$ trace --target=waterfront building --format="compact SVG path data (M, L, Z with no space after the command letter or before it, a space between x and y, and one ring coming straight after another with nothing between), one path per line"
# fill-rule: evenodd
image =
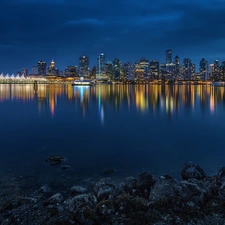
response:
M183 63L182 73L184 81L185 80L191 80L191 69L192 63L190 58L184 58Z
M79 70L80 76L84 77L88 77L90 75L89 62L89 57L85 56L80 56L79 59Z
M174 61L174 76L176 80L181 78L179 76L180 74L180 60L178 56L175 56Z
M171 50L166 50L166 64L171 64L172 62L172 50L170 49Z
M38 70L38 74L41 75L46 75L46 71L47 65L46 67L46 62L45 62L41 60L40 61L39 60L37 64Z
M160 74L159 69L159 62L156 60L152 60L150 63L149 67L150 69L150 79L158 79L156 80L160 79L159 74L160 76L159 72Z
M140 61L140 69L142 70L143 74L143 76L146 77L144 78L149 77L149 60L146 58L141 58Z
M208 68L208 63L206 59L202 58L202 60L200 62L199 66L199 70L201 75L201 79L203 80L207 80L209 79Z
M100 53L97 60L97 79L107 79L106 74L106 62L105 55L104 53Z
M106 64L106 75L111 81L113 78L113 63L111 61L107 61Z
M120 71L121 67L120 62L118 58L115 58L113 61L113 78L118 80L119 78L120 80Z
M54 60L52 60L49 67L48 68L48 75L57 76L59 76L59 71L56 67L55 69L55 64Z

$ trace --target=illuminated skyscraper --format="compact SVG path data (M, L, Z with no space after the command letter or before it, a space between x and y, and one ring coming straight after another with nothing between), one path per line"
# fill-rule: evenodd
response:
M150 75L151 79L157 79L158 81L159 77L159 62L156 60L152 60L150 63Z
M203 57L201 61L200 60L199 69L200 73L203 80L207 80L209 78L208 75L208 63Z
M113 61L113 71L114 79L119 79L120 77L120 68L121 70L120 66L120 62L118 58L115 58Z
M174 66L175 64L174 69L174 73L175 79L178 79L179 78L180 68L180 61L178 56L177 55L174 59Z
M46 71L47 65L46 67L46 62L45 62L41 60L37 62L39 63L37 64L38 68L38 74L41 75L46 75Z
M141 58L140 61L140 67L142 71L143 69L143 76L146 77L149 75L149 60L145 58Z
M106 64L106 75L109 79L113 79L113 63L111 61L107 61Z
M97 62L98 63L97 66L97 79L104 79L106 74L106 64L105 55L104 53L100 53L98 57Z
M85 77L89 76L90 72L89 69L90 71L89 66L89 58L86 56L80 56L79 61L79 66L80 76L87 76Z
M172 62L172 50L166 50L166 64L171 64Z

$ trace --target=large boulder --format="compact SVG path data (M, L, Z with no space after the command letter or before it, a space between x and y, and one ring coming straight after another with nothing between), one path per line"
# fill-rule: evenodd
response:
M195 164L192 162L188 162L184 164L182 168L181 175L183 180L187 180L191 178L194 178L199 180L205 177L206 177L206 175L204 171L199 165Z
M115 185L113 181L109 178L104 178L102 179L98 182L96 183L94 187L94 191L97 196L98 199L101 200L105 200L109 199L110 196L112 196L114 188L115 188Z
M142 190L146 190L145 189L149 190L151 187L155 182L155 181L152 175L149 173L145 171L141 173L140 172L138 179L138 188Z
M97 200L95 196L91 194L81 194L83 195L78 195L76 196L70 201L69 206L69 211L73 213L74 217L75 220L80 224L84 224L91 225L95 224L95 214L94 209L97 203Z
M167 176L161 176L155 183L152 187L150 192L149 199L152 201L156 201L161 199L170 198L175 198L173 197L177 196L178 182L171 177L166 175Z

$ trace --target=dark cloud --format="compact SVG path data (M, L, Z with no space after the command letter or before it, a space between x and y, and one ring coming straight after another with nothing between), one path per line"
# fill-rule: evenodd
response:
M157 59L163 63L165 60L165 50L169 48L173 49L174 56L179 55L181 59L184 57L191 57L197 64L203 56L212 62L214 59L225 60L225 19L224 15L225 5L225 1L219 0L212 1L208 0L178 0L157 0L144 0L140 1L136 0L116 0L112 1L100 0L75 0L2 0L1 4L0 25L1 29L0 42L1 61L0 66L0 71L8 72L12 73L25 67L31 68L40 59L46 60L49 64L52 58L56 61L56 65L62 70L67 65L78 64L78 57L82 54L86 54L90 56L91 66L96 65L97 55L100 51L104 51L108 60L118 57L123 61L133 61L142 57L147 57L150 59Z

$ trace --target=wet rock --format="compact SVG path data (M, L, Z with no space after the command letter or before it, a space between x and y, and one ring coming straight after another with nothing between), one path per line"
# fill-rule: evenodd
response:
M63 170L67 170L71 168L71 166L67 165L61 165L61 169Z
M73 186L71 189L71 194L76 195L82 194L88 191L87 190L87 189L80 186Z
M216 178L218 186L219 185L223 184L224 182L225 184L225 167L222 167L218 172Z
M176 181L171 177L165 176L161 176L155 183L152 187L150 192L149 199L152 201L156 201L162 198L172 198L176 196L177 196L177 194L178 182Z
M96 207L95 211L96 215L98 218L99 225L100 224L106 223L111 224L112 224L114 215L115 213L114 205L112 201L108 200L104 200L104 201L99 202Z
M101 173L99 174L105 175L103 176L109 175L115 172L115 169L109 168L111 169L103 169L99 171Z
M100 200L104 200L109 199L110 195L112 195L113 191L115 187L115 185L113 181L109 178L106 178L102 179L98 182L96 183L94 187L94 191L96 194L98 199Z
M67 160L66 159L66 158L62 156L56 155L55 156L51 156L46 159L45 162L49 164L50 165L58 165Z
M59 193L58 193L54 195L47 200L47 203L50 204L60 203L63 199L63 196Z
M138 179L138 188L143 190L148 189L148 191L151 187L155 182L155 181L152 175L149 173L145 171L145 172L140 173Z
M84 194L76 196L71 200L71 201L69 205L69 211L73 213L74 215L74 219L80 223L89 225L95 224L95 218L94 207L96 206L97 202L97 200L95 196L91 194Z
M136 189L137 189L137 179L133 177L128 177L126 178L125 178L123 182L124 182L124 190L130 193L134 192L131 190Z
M191 178L194 178L199 180L205 177L206 177L206 175L202 168L198 165L193 163L194 162L188 162L184 164L182 168L181 175L183 180L187 180Z
M178 193L183 199L187 201L191 201L198 205L202 205L203 204L205 199L204 198L207 191L207 189L203 182L201 182L195 179L190 179L192 180L185 181L181 181L181 182L178 189Z
M119 183L114 189L113 192L113 197L116 197L122 194L125 194L126 193L124 189L125 185L124 182Z
M47 185L43 185L38 191L40 193L47 193L51 192L51 190L50 186L46 184Z

